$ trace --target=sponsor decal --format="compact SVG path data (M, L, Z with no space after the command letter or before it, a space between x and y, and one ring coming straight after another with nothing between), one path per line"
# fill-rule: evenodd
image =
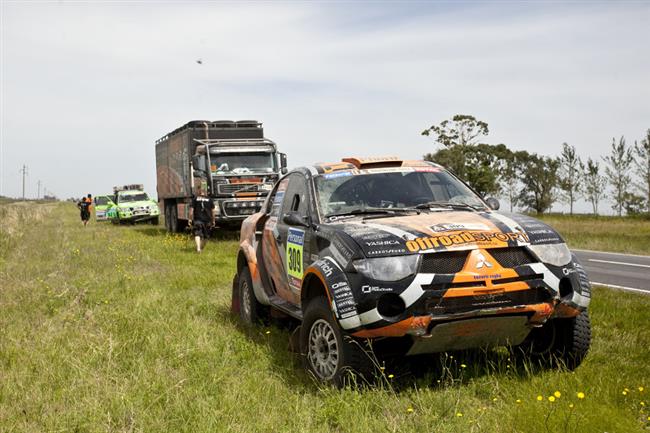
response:
M328 179L332 179L351 176L354 174L350 171L337 171L337 172L326 174L323 175L323 178Z
M349 285L345 281L341 281L332 284L331 286L335 304L339 317L343 318L352 313L356 313L356 303Z
M412 240L406 241L406 246L409 252L415 252L456 245L462 245L470 243L489 243L495 241L505 242L512 241L520 241L528 243L529 239L525 233L521 232L469 232L465 231L457 234L445 235L438 235L430 237L422 237Z
M376 286L367 285L363 285L362 287L361 285L361 290L363 293L382 292L391 292L394 290L391 288L387 288Z
M501 278L503 276L500 274L495 274L491 275L474 275L474 280L478 280L497 279Z
M326 277L330 277L332 274L334 270L332 266L329 263L325 262L321 265L322 270Z
M286 250L286 267L290 285L300 288L304 272L303 267L303 250L305 233L303 230L289 227Z
M441 171L441 169L436 167L414 167L414 171L419 172L436 172L436 173Z
M396 248L398 249L392 248L394 249L385 249L371 250L366 252L367 255L370 256L382 255L391 254L400 254L405 252L406 251L402 248Z
M460 231L466 230L469 231L487 231L490 229L487 225L479 223L472 224L456 223L441 223L428 227L434 232Z
M386 240L369 241L364 243L368 246L374 247L381 246L399 245L400 243L398 240L394 239L388 239Z

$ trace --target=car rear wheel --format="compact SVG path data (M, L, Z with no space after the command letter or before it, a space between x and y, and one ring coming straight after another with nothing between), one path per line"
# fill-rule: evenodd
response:
M337 386L344 386L349 379L353 380L355 376L365 379L369 379L373 364L369 355L362 346L362 342L355 340L344 334L336 322L328 305L326 298L320 296L311 300L306 307L304 318L300 331L300 338L301 352L304 357L306 369L320 381L333 384Z
M248 267L244 267L240 273L238 279L239 289L238 293L239 297L239 314L244 324L251 326L263 320L266 316L267 307L260 303L255 296L253 289L251 276Z

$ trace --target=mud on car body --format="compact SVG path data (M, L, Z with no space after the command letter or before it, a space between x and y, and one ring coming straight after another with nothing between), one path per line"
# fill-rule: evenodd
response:
M426 161L404 161L397 158L365 159L349 158L337 163L296 169L280 179L259 212L247 218L242 225L236 277L233 286L233 307L246 323L254 323L273 308L300 320L300 346L308 369L320 380L340 383L347 369L368 372L370 364L360 343L368 339L391 344L398 353L412 355L487 346L509 345L529 354L558 358L569 368L578 367L590 345L590 325L587 311L591 289L584 269L555 230L532 217L494 212L475 192L443 167ZM488 199L497 209L498 202Z

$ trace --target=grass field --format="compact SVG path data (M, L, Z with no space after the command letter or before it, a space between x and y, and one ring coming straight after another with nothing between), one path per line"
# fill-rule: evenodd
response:
M639 217L624 217L581 215L568 215L552 214L546 216L538 217L559 231L571 247L591 250L650 255L650 219Z
M431 357L431 363L443 365L415 375L403 368L387 369L376 388L338 390L316 384L304 372L297 357L288 351L289 332L277 326L243 329L229 313L230 292L237 242L233 233L209 244L204 254L193 254L190 237L166 234L153 226L120 227L94 223L82 229L73 203L43 204L28 212L18 204L1 206L0 231L0 432L10 432L374 432L650 432L650 297L596 288L591 312L594 336L592 351L577 371L531 371L510 362L506 351Z

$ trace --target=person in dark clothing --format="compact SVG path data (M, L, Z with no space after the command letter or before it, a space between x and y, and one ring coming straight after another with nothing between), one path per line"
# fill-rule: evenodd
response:
M190 220L192 221L192 228L194 235L197 251L200 253L204 247L207 238L209 238L210 230L213 225L215 220L214 209L214 204L211 198L206 195L203 187L198 187L196 196L192 199Z
M87 197L82 198L77 204L77 205L80 210L80 215L82 223L84 227L87 225L90 218L90 212L92 204L92 195L88 193Z

